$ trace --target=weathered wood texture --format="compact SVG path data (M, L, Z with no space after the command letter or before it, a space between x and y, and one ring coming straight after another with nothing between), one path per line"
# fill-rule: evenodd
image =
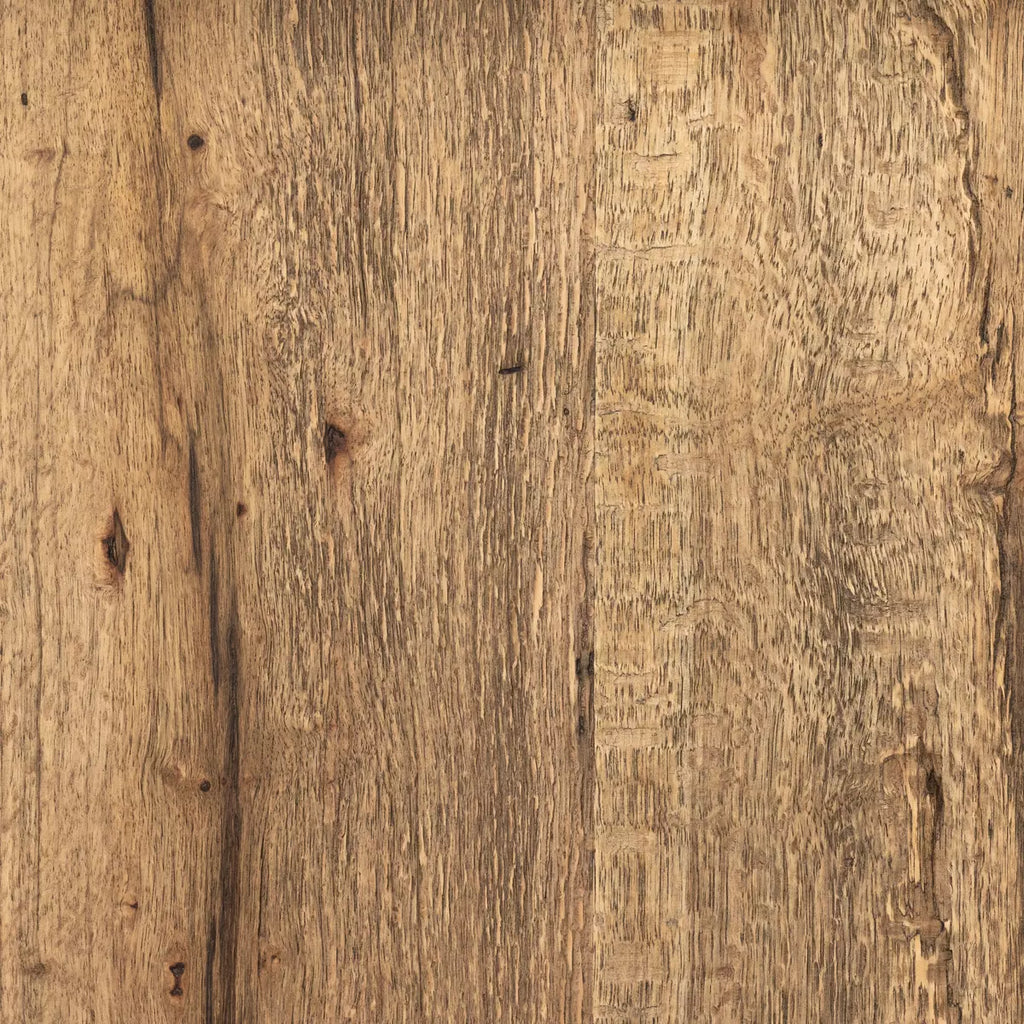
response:
M2 474L3 745L0 766L0 1015L4 1022L544 1022L587 1017L590 758L586 547L593 361L586 188L592 177L592 13L581 3L396 3L18 2L0 7L3 72L0 291L3 303Z
M1013 405L1021 222L1022 8L1016 3L609 3L599 11L596 164L597 393L596 1018L602 1022L879 1022L1008 1022L1021 1020L1020 792L1013 688L1021 670L1021 520L1016 495Z
M373 1022L377 1024L1016 1024L1024 1018L1021 742L1024 738L1024 498L1016 473L1016 330L1024 204L1024 7L1014 0L740 0L704 3L600 0L240 0L10 0L0 10L0 826L0 1020L4 1024Z

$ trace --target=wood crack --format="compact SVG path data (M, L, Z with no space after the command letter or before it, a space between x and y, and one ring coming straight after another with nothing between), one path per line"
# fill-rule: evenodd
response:
M154 5L154 0L143 0L143 9L146 39L152 85L157 107L157 116L159 120L159 112L161 96L161 73L158 46L157 29Z
M1012 334L1002 319L992 335L991 269L986 280L979 331L984 360L995 383L1005 366L1009 376L1009 392L1006 418L1008 435L1003 459L1005 484L999 489L995 530L997 557L997 600L993 626L991 664L996 683L1006 703L1011 752L1007 772L1019 792L1021 788L1020 752L1024 744L1024 707L1018 697L1016 681L1021 663L1018 638L1022 635L1019 603L1016 596L1021 560L1017 486L1017 443L1016 348ZM1019 813L1015 820L1015 839L1018 851L1024 849L1024 821ZM1024 920L1018 926L1018 936L1024 941ZM993 835L992 820L989 820L989 840Z
M215 1024L215 980L217 937L217 922L216 915L212 915L209 922L204 974L204 1007L203 1020L204 1024Z
M188 489L189 493L189 507L193 562L194 568L199 572L202 567L201 505L200 483L194 435L190 434L189 443Z
M227 627L223 642L220 633L220 581L215 545L210 543L210 594L209 603L211 664L215 699L222 712L225 739L223 761L224 778L219 871L216 878L215 917L211 922L206 961L206 1003L208 1020L217 1001L220 1008L219 1018L228 1021L236 1020L238 935L237 926L240 898L239 877L242 819L239 791L240 773L239 729L240 651L240 635L236 593L233 581L229 579L226 584L229 606ZM219 987L220 1000L214 999L214 991ZM223 701L219 698L223 687Z
M993 636L993 666L1002 666L1003 675L1002 686L1004 693L1011 694L1013 688L1007 678L1008 665L1007 660L1010 649L1008 630L1012 598L1011 587L1014 576L1008 546L1008 537L1017 512L1014 488L1017 467L1016 356L1015 347L1010 348L1010 394L1009 398L1007 460L1008 465L1007 478L998 515L996 519L996 538L998 561L998 600ZM998 365L1004 343L1005 325L999 324L994 361ZM987 340L987 327L981 336Z

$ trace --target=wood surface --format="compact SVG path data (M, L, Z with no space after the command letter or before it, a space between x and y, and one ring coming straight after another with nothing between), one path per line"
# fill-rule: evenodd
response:
M1016 472L1016 326L1024 219L1024 7L1015 0L389 0L5 0L0 7L0 1016L1 1024L335 1024L1015 1024L1024 1019L1024 702L1024 496Z

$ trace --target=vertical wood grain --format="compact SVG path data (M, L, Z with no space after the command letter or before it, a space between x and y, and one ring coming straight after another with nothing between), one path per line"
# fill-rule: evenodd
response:
M1024 517L1017 464L1016 327L1024 214L1024 12L1009 2L782 3L601 0L352 3L81 0L0 8L0 324L0 1021L461 1022L1012 1024L1024 1014L1021 970Z
M0 1013L5 1021L580 1021L589 1018L590 625L587 610L593 335L588 219L592 144L592 14L583 4L149 3L8 5L3 12L4 350L11 377L3 386L3 708Z
M1021 1016L1017 701L1020 532L1015 483L1015 292L1020 270L1020 14L1013 5L668 3L605 3L599 11L597 130L597 634L596 1019L603 1022L1015 1021Z
M85 2L72 5L7 3L1 10L0 193L3 384L0 390L0 648L0 1016L5 1021L178 1020L183 1003L196 1021L209 902L208 868L220 855L215 786L220 772L217 716L209 699L204 588L191 562L187 441L162 393L159 299L168 275L168 256L160 238L157 172L163 153L141 8Z

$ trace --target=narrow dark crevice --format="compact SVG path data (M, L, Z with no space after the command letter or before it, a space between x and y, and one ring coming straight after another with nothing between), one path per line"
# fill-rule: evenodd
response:
M1024 564L1024 522L1021 485L1017 472L1016 340L1004 324L1000 324L997 335L995 363L997 367L1003 351L1009 345L1010 392L1008 422L1009 476L996 525L999 594L994 629L993 669L1002 675L1000 681L1007 708L1010 736L1010 751L1006 771L1011 792L1010 801L1015 808L1014 836L1018 857L1024 855L1024 703L1021 690L1024 667L1024 601L1021 594L1022 568ZM1018 906L1017 934L1019 942L1024 946L1024 914Z
M994 627L994 644L993 665L1004 661L1004 687L1011 702L1013 697L1012 688L1007 682L1014 677L1010 675L1010 657L1015 654L1013 645L1018 631L1012 617L1015 605L1013 590L1020 559L1015 557L1019 545L1018 502L1016 491L1017 454L1016 449L1016 409L1015 350L1011 349L1010 413L1008 419L1009 436L1007 449L1008 475L1003 491L1002 504L996 523L999 582L999 596ZM1005 327L1001 324L998 329L994 364L998 366L1001 351L1004 345ZM987 328L981 337L987 340Z
M162 348L161 303L178 271L181 255L182 233L180 220L173 261L168 260L164 229L165 169L161 154L162 131L161 116L162 86L162 68L159 50L159 36L154 0L143 0L143 27L148 58L150 83L154 98L153 146L154 154L153 192L155 211L155 227L159 245L157 265L154 269L152 297L146 296L152 310L153 349L158 399L157 405L161 442L165 446L168 441L164 410L163 357Z
M161 73L158 46L157 28L154 5L155 0L143 0L143 10L145 30L152 86L157 106L158 118L161 96Z
M201 572L202 564L201 510L201 498L199 474L194 435L190 435L189 444L189 465L188 472L189 506L192 548L193 562L194 568Z
M204 1003L203 1020L204 1024L215 1024L215 979L217 940L217 918L213 914L209 920L204 973Z
M226 640L227 670L225 702L225 717L226 733L224 763L225 780L219 881L220 897L218 932L220 937L219 976L222 989L222 1016L225 1021L236 1021L238 921L240 900L239 876L242 821L239 793L240 768L239 739L240 636L236 600L233 592Z
M218 1020L234 1021L236 1014L240 857L242 818L239 790L240 772L239 734L241 662L239 620L235 587L229 573L222 577L215 544L211 542L209 560L209 635L212 681L223 740L222 773L223 777L219 867L214 877L212 901L214 915L210 922L204 979L206 1020L212 1021L215 1007L219 1007ZM221 635L221 597L228 599L228 611L225 635Z
M218 698L220 689L221 675L219 592L219 585L217 555L215 547L211 544L209 562L208 619L208 638L211 662L211 671L214 699Z

